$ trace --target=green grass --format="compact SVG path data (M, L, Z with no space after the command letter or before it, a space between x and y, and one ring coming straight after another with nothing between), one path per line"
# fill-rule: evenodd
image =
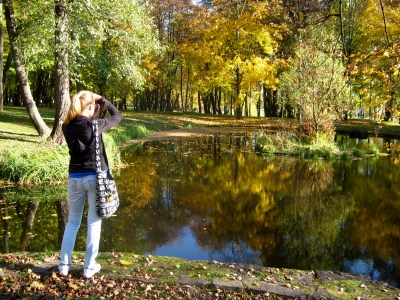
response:
M306 140L297 137L293 134L289 132L277 132L279 133L266 135L259 137L255 145L255 150L264 154L281 154L300 157L300 158L321 159L350 159L370 157L372 155L379 156L379 148L374 144L370 144L367 151L360 149L353 149L350 151L346 149L339 149L338 145L333 140L333 138L327 137L320 138L318 143L315 143L311 140Z
M28 183L57 182L61 182L65 180L68 173L68 152L65 146L49 146L45 143L37 142L35 149L30 149L28 152L16 153L11 149L2 150L1 156L0 173L2 177L10 181L22 183Z
M333 141L321 140L318 144L310 143L306 143L292 134L288 132L279 132L275 134L260 137L256 144L256 150L260 151L264 153L272 154L277 153L296 156L304 158L310 158L317 159L322 158L327 159L331 159L339 156L340 152L338 147Z
M65 146L56 146L52 145L38 135L29 118L26 109L21 107L6 106L0 114L0 170L1 178L14 182L25 183L39 183L45 181L59 182L65 180L67 175L68 153ZM54 110L45 108L42 108L40 112L47 125L51 128L54 117Z

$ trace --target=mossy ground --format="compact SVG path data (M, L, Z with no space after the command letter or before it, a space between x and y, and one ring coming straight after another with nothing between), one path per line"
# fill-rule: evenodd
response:
M99 299L104 299L113 294L116 299L137 299L141 298L180 299L247 299L288 299L282 295L274 295L265 291L262 287L266 283L282 287L287 289L300 291L307 297L316 292L332 299L400 299L400 290L384 283L371 281L365 276L356 276L326 272L320 275L315 271L296 270L279 268L271 268L249 265L221 263L216 261L192 261L171 257L144 255L138 255L130 253L101 253L97 260L102 266L102 270L91 279L82 279L83 252L75 252L73 262L77 268L66 277L59 277L57 271L58 253L25 253L4 254L0 256L0 266L2 270L0 286L0 295L7 295L9 299L15 299L19 296L29 297L33 299L49 299L54 296L62 298L74 293L82 298ZM213 285L217 279L221 282L235 282L243 285L242 290L234 290ZM185 284L181 284L182 277L188 278ZM172 291L176 296L184 290L183 294L178 297L171 296ZM82 285L85 289L81 290Z

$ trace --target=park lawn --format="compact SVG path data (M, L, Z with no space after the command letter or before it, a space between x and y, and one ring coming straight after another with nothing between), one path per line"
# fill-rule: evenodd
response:
M37 145L43 143L44 139L39 136L28 115L27 110L23 107L5 106L4 109L0 114L0 154L5 150L11 150L17 153L32 151L37 150ZM47 125L51 128L54 118L54 109L43 108L39 110L41 115Z

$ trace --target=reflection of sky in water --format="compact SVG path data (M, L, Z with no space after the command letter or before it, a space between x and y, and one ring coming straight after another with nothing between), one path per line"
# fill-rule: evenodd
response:
M250 247L243 247L243 244L228 244L224 249L216 251L209 248L205 249L199 246L189 227L184 227L180 236L173 241L172 243L166 244L152 252L150 254L157 256L166 256L177 257L190 260L200 260L211 261L215 260L221 262L253 263L262 264L258 259L259 253L255 253ZM241 253L238 255L240 253L234 253L237 251Z
M369 276L373 279L378 279L380 275L380 272L373 267L372 263L368 264L364 261L359 259L351 261L347 260L346 259L345 264L344 264L349 273L357 274L361 274Z
M182 234L176 239L171 243L161 246L151 253L152 255L161 256L170 256L177 257L190 260L208 260L209 256L207 251L201 249L198 244L195 237L192 234L189 228L187 227L182 229Z

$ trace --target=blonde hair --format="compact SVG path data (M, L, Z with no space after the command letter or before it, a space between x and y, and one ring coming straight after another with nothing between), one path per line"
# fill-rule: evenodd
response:
M91 104L95 104L95 101L93 93L89 91L83 90L76 94L72 97L70 106L68 111L67 116L64 122L67 125L71 121L77 116L81 115L83 110L89 105Z

